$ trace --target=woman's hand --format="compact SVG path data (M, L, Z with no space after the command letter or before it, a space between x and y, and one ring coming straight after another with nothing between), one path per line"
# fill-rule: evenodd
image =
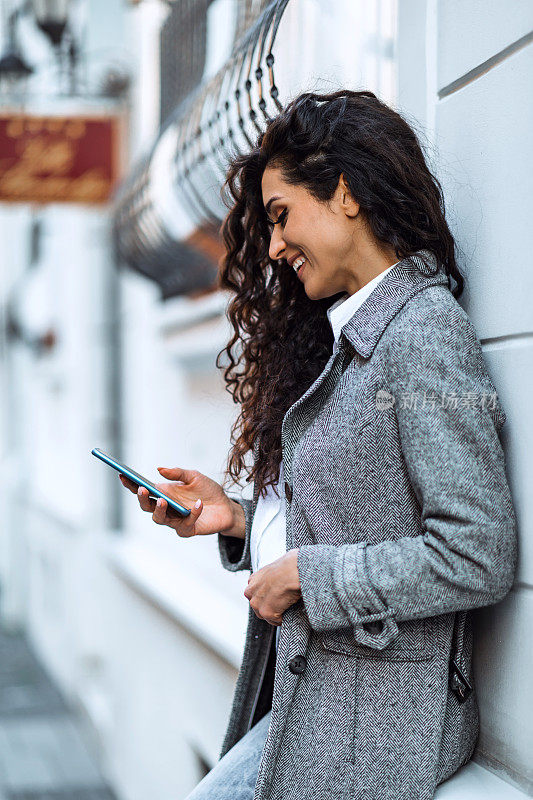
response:
M301 598L301 591L297 563L298 548L294 548L270 564L266 565L250 576L247 587L244 591L244 595L250 600L250 604L257 617L264 619L272 625L281 626L283 612Z
M244 538L244 513L241 506L227 496L220 485L198 471L178 468L161 468L157 469L164 478L173 481L153 484L162 492L191 510L190 516L183 517L169 507L167 502L160 498L157 502L149 498L149 492L145 487L140 487L121 474L119 476L123 485L137 495L141 507L144 511L152 514L153 521L157 524L166 525L174 530L181 537L212 534L220 532ZM197 499L201 503L196 506Z

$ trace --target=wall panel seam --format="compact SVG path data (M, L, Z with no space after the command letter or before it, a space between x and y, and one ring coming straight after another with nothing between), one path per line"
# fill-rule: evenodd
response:
M483 75L518 51L530 44L533 40L533 30L469 71L438 91L438 96L439 100L444 98L452 94Z
M480 338L480 343L485 351L504 349L505 345L510 344L515 344L526 345L533 344L533 332L526 331L528 332L524 332L509 334L504 334L500 336L488 337Z

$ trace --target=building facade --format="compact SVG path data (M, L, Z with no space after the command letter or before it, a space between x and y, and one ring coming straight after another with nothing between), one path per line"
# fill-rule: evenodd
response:
M183 799L218 758L243 649L248 602L242 595L249 575L225 573L220 564L215 536L183 540L151 522L111 472L89 454L94 446L112 453L154 480L157 466L189 466L222 481L235 409L214 360L231 335L224 312L229 298L213 288L218 198L225 164L208 123L226 103L241 148L255 131L249 108L260 110L255 72L263 30L271 35L276 16L259 28L254 47L242 45L270 4L228 0L180 3L181 9L150 0L134 6L90 0L86 25L95 47L121 48L133 76L129 105L120 109L128 123L123 180L113 204L97 209L80 206L0 206L2 314L2 531L0 539L1 615L5 625L24 628L67 698L89 721L107 774L120 800ZM526 242L531 160L526 144L533 110L525 103L532 74L532 14L527 2L482 4L476 0L375 0L371 2L291 0L271 5L273 14L282 7L273 45L275 85L282 103L304 89L367 88L398 109L418 131L430 163L443 185L449 221L461 251L466 288L460 301L475 324L490 373L507 414L504 442L520 534L520 562L514 588L501 604L476 611L475 673L481 713L481 735L473 761L437 791L439 800L491 797L520 799L533 794L533 683L528 674L533 614L533 508L529 490L532 476L528 393L533 367L532 279ZM234 95L251 64L253 87L237 109ZM187 59L172 52L174 37L187 35ZM34 347L50 329L56 334L54 347ZM8 317L15 317L24 335L9 335ZM262 87L270 104L272 84L265 67ZM182 82L175 79L179 69L189 69ZM271 41L265 35L263 59Z

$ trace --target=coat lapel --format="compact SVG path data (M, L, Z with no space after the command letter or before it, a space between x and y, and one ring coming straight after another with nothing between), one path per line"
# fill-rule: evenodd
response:
M388 324L408 300L419 291L429 286L448 283L448 277L438 266L434 256L430 251L422 250L402 260L391 269L343 327L339 339L339 348L336 353L331 355L322 372L308 389L286 412L282 425L282 445L285 477L292 483L292 457L297 442L315 415L322 400L336 384L351 357L352 349L364 358L369 358Z
M438 267L435 257L430 251L420 250L415 254L400 261L390 271L342 328L341 333L364 359L370 357L379 339L389 323L410 298L419 291L429 286L449 283L445 272Z

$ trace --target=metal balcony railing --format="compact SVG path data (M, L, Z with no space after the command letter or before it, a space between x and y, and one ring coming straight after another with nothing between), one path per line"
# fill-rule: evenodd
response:
M151 151L134 169L116 194L114 224L117 255L120 260L158 283L164 298L207 289L214 286L218 266L213 258L213 241L217 241L220 224L227 211L220 192L229 161L236 155L250 149L258 135L264 131L267 121L283 108L273 49L280 23L289 0L275 0L267 4L248 1L239 3L234 47L230 58L209 81L200 82L180 99L176 108L167 118ZM182 27L173 19L171 28L180 34L173 46L179 51L182 36L191 40L184 52L192 56L190 60L180 58L175 62L180 71L180 85L190 87L199 74L200 64L205 58L205 16L199 11L208 9L205 0L195 3L190 1L178 4ZM198 246L198 231L202 232L206 247ZM167 41L167 32L163 28L162 40Z

